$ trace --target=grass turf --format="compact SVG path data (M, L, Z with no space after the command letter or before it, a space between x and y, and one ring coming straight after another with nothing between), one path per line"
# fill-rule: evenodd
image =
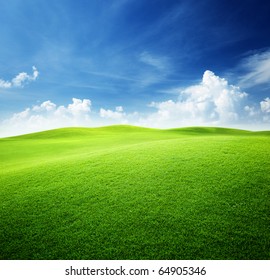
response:
M125 126L112 126L99 128L70 128L53 130L16 137L0 139L0 205L1 209L0 228L0 259L270 259L270 133L217 128L193 128L162 130Z

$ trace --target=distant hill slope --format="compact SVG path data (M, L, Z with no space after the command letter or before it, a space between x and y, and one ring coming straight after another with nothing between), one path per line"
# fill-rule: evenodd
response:
M121 133L163 133L161 132L170 133L176 133L184 135L209 135L211 134L216 135L220 134L225 135L244 135L251 134L270 135L270 131L252 131L237 129L217 127L186 127L182 128L162 129L158 129L142 127L127 125L111 125L113 126L108 126L92 128L80 127L73 127L63 128L48 130L40 132L33 133L10 137L6 137L5 139L39 139L62 138L69 137L73 138L84 137L91 137L94 135L99 135Z

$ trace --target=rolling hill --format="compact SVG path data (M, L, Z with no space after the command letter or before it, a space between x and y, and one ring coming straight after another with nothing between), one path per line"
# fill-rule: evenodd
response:
M195 127L163 130L128 126L109 126L97 128L64 128L25 135L0 139L0 205L1 209L0 228L0 259L270 259L270 133L220 128Z

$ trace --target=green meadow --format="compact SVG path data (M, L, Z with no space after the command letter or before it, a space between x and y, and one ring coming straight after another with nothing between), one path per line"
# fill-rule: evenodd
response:
M270 259L270 132L256 132L219 128L191 128L160 130L128 126L110 126L98 128L65 128L20 136L0 139L0 259L182 259Z

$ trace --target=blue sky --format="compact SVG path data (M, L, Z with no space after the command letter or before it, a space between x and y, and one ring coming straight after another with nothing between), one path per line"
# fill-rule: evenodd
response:
M195 125L227 126L254 129L270 129L270 2L261 0L225 1L206 0L202 1L188 0L57 0L12 0L1 1L0 34L0 136L12 135L64 126L92 126L124 123L155 127L175 127Z

